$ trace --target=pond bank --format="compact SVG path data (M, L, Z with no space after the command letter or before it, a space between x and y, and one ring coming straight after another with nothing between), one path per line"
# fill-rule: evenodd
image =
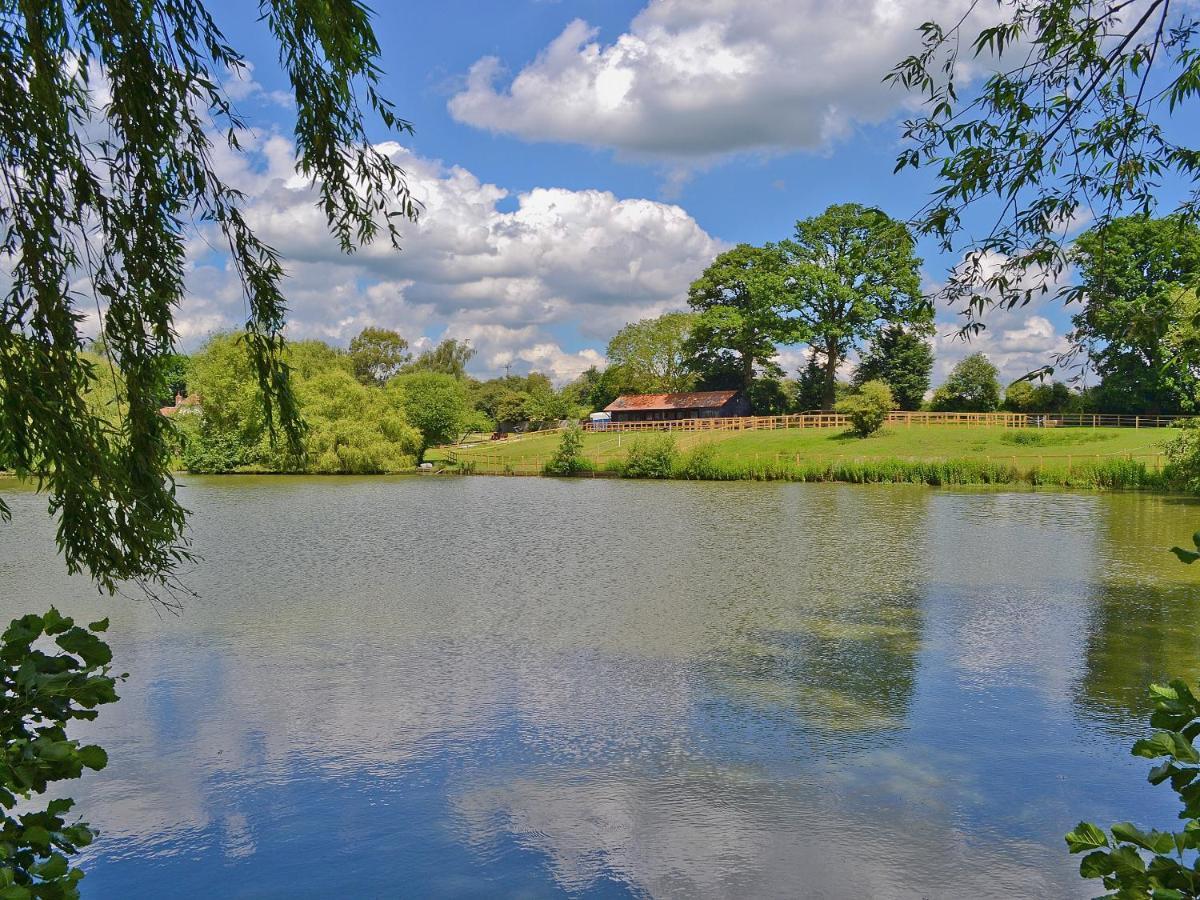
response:
M956 459L944 460L909 460L891 459L820 461L780 457L732 461L701 454L684 454L672 459L653 460L632 470L628 460L611 460L598 467L585 464L573 477L655 478L681 480L730 481L779 481L805 483L908 484L971 486L1005 485L1035 487L1044 486L1095 489L1127 489L1169 492L1177 490L1170 468L1153 468L1140 461L1120 458L1074 463L1067 467L1026 466L989 460ZM543 464L504 463L488 464L466 458L449 468L462 474L543 476Z

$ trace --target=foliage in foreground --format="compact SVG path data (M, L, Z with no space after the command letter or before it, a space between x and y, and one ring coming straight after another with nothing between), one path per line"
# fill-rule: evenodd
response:
M852 432L859 437L868 437L881 429L894 405L893 395L887 384L879 379L862 384L856 393L838 402L834 407L837 412L847 415L850 419Z
M0 456L19 474L38 479L58 520L57 542L71 572L86 572L110 593L124 580L168 585L178 564L187 558L183 537L185 516L169 473L177 436L159 409L172 375L175 346L174 318L185 292L190 222L201 222L208 237L226 246L246 299L246 342L260 405L272 432L280 429L295 449L303 437L283 357L283 262L246 221L243 198L214 162L213 135L232 153L250 141L251 127L235 110L230 88L247 69L245 60L227 41L203 0L86 3L42 0L0 5L0 172L6 192L0 208L0 252L11 265L0 300ZM294 95L296 163L341 250L348 252L380 235L398 241L398 218L415 216L418 208L397 165L367 137L367 116L394 133L411 129L380 93L379 48L366 7L354 0L303 3L264 0L259 9ZM95 381L114 369L121 378L118 423L91 411L84 398ZM106 364L98 369L79 353L86 311L99 314Z
M1155 731L1151 737L1134 742L1133 755L1163 761L1150 770L1148 781L1155 786L1168 781L1184 806L1178 817L1186 822L1177 832L1145 831L1128 822L1114 824L1107 833L1092 823L1082 822L1065 837L1071 853L1086 853L1080 864L1080 874L1087 879L1100 878L1113 897L1152 900L1183 900L1200 897L1200 860L1195 855L1200 846L1200 753L1193 742L1200 733L1200 703L1184 681L1176 679L1167 686L1151 686L1151 698L1155 708L1150 721Z
M999 0L989 12L973 4L943 27L934 21L922 25L923 48L897 65L889 80L922 95L923 110L904 124L905 147L897 159L897 169L927 167L938 181L915 224L918 233L936 237L947 254L966 250L964 261L951 272L944 295L967 306L969 330L980 326L979 315L993 303L1010 310L1065 282L1060 294L1077 299L1087 291L1076 279L1059 279L1071 261L1066 245L1073 223L1085 212L1100 232L1121 214L1150 215L1160 204L1162 184L1180 184L1178 211L1193 222L1200 211L1200 155L1190 133L1171 127L1171 119L1192 120L1200 92L1199 18L1194 7L1163 0L1096 4L1088 0ZM965 90L963 81L990 72L977 89ZM972 213L977 208L985 217L983 226Z
M44 615L29 614L13 621L0 638L0 736L4 747L0 770L0 894L4 900L68 900L79 897L78 884L84 872L70 866L69 857L92 842L95 832L84 823L66 821L74 801L62 797L49 802L44 809L18 814L12 810L59 781L78 778L84 769L101 770L107 763L106 753L97 745L83 745L67 737L66 727L70 721L95 719L98 706L116 701L115 678L108 673L112 650L98 635L107 629L107 619L82 627L52 609Z

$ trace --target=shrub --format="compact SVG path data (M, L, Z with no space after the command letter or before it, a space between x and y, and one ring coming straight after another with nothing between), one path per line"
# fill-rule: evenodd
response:
M697 445L678 460L674 468L673 476L680 479L699 480L722 480L727 477L728 468L720 465L716 459L716 447L710 443L703 443Z
M1165 449L1169 464L1167 474L1172 483L1185 490L1193 492L1200 492L1200 420L1190 419L1179 424L1179 434L1166 444Z
M857 393L838 402L835 406L836 411L850 417L852 431L860 437L866 437L876 432L881 428L894 404L892 393L887 384L880 380L865 382L859 389Z
M650 436L639 436L632 441L625 462L624 473L627 477L640 478L668 478L672 476L678 451L674 435L667 433Z
M549 475L568 476L577 474L584 471L590 471L592 465L582 456L583 442L583 429L577 425L572 425L563 431L558 447L554 455L544 466L544 473Z

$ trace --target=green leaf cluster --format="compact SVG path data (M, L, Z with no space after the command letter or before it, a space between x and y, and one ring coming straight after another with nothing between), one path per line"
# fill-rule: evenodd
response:
M898 409L911 411L920 409L929 386L934 363L933 350L925 333L898 325L885 327L874 339L855 372L853 382L858 386L877 379L885 382L891 390Z
M819 367L819 377L807 376L822 409L832 409L837 390L836 371L851 351L876 340L888 329L898 327L923 335L932 327L933 310L922 294L914 241L906 225L878 209L855 204L838 204L811 218L796 221L792 238L758 247L742 244L718 256L689 290L689 305L698 314L684 348L701 385L709 389L740 388L751 400L771 396L753 390L756 379L776 380L784 375L776 359L780 345L805 344L811 346L810 367Z
M652 319L645 319L626 325L609 342L606 354L611 368L620 373L621 392L638 393L672 393L692 390L696 381L696 374L692 369L687 345L697 318L695 313L671 312Z
M1089 217L1100 231L1122 215L1149 216L1166 196L1177 200L1181 217L1195 222L1200 209L1200 152L1189 130L1173 127L1172 117L1193 120L1200 91L1200 19L1194 8L1160 0L1095 4L1089 0L999 0L992 24L975 31L979 18L965 14L953 24L924 23L921 49L898 63L887 80L920 95L924 109L903 124L905 143L895 169L928 168L937 180L931 198L914 219L917 232L935 237L945 252L965 253L940 293L969 316L963 330L971 334L984 326L979 317L992 306L1011 310L1052 292L1066 299L1086 299L1086 289L1064 277L1073 261L1068 242L1077 222ZM979 71L991 74L960 94L959 79ZM1162 191L1163 184L1183 184L1181 191ZM1075 349L1087 349L1082 335ZM986 216L981 227L974 209Z
M1186 413L1196 411L1200 389L1200 303L1195 288L1200 272L1200 227L1178 215L1156 219L1143 216L1121 217L1077 237L1071 259L1078 268L1083 309L1073 317L1076 339L1088 346L1090 363L1101 377L1096 399L1103 409L1120 413Z
M1191 900L1200 896L1200 768L1200 753L1194 743L1200 732L1200 702L1183 680L1176 680L1165 686L1154 685L1151 689L1153 735L1135 742L1131 753L1147 759L1162 760L1149 771L1148 780L1152 785L1168 784L1181 800L1183 827L1175 831L1144 830L1129 822L1113 824L1107 833L1092 823L1082 822L1065 837L1070 853L1086 853L1079 866L1082 877L1101 880L1111 897L1152 900ZM1200 550L1200 533L1195 540Z
M51 800L44 808L18 813L14 810L30 808L32 796L43 794L54 783L79 778L85 769L100 770L107 765L107 753L98 745L84 745L68 736L66 728L71 721L95 719L100 706L117 701L116 678L110 674L111 650L101 636L108 626L107 619L83 627L52 609L44 615L29 614L12 621L0 638L0 737L4 738L0 761L0 897L4 900L71 900L78 897L83 871L70 865L70 857L93 841L96 832L83 822L67 820L74 801L66 798Z

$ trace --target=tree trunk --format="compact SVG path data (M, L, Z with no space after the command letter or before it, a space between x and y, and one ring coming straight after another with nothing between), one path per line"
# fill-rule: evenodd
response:
M751 390L753 383L754 372L753 367L753 357L748 354L744 354L742 360L742 388L745 400L749 404L751 401Z
M827 341L824 377L823 402L823 409L829 411L833 409L836 397L836 371L838 362L837 343L833 341Z

